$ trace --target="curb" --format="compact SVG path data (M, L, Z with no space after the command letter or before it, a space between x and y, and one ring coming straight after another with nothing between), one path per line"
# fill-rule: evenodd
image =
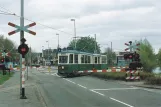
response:
M139 87L152 89L156 89L161 90L161 88L157 87L150 86L138 85L131 85L134 86Z

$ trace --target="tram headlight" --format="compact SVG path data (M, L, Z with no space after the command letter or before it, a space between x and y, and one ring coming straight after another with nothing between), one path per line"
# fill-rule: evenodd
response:
M62 66L62 69L64 69L64 66Z

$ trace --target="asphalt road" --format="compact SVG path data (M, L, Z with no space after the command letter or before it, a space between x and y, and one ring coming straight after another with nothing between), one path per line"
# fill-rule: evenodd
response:
M111 81L106 81L91 77L87 76L84 76L72 78L64 78L60 77L56 74L58 70L53 70L49 73L47 69L39 71L33 68L32 72L36 81L39 86L47 106L48 107L161 107L161 90L149 89L141 88L130 86L124 85L117 82Z

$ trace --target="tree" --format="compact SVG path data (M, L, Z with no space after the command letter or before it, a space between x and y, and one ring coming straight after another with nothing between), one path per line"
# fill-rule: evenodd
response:
M95 49L95 45L96 43L96 47L97 53L100 53L101 49L100 51L100 46L98 44L95 40L94 38L87 36L89 37L82 37L76 41L76 50L81 51L87 52L94 53ZM74 50L75 46L75 40L73 40L69 43L69 47L72 47Z
M5 37L2 35L0 35L0 50L1 54L5 49L7 53L8 52L12 55L10 57L6 56L6 57L8 61L12 61L16 62L16 59L19 55L16 48L16 44L14 42L7 38L3 38Z
M111 62L114 60L116 60L116 53L111 50L111 48L107 47L109 48L106 48L104 53L102 54L107 55L107 63L110 65L114 64Z
M137 52L140 54L141 63L143 64L143 69L147 72L152 72L152 71L156 66L157 62L156 64L156 58L153 47L151 45L148 41L147 39L143 39L145 40L141 40L139 41L140 45L139 47L140 51Z
M156 56L157 60L157 64L160 68L161 70L161 48L160 48L157 55Z

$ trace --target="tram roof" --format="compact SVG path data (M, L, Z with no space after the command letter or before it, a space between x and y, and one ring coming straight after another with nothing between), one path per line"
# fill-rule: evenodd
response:
M74 50L63 50L60 52L58 53L70 53L79 54L92 55L100 55L102 54L97 54L93 53L85 52Z

